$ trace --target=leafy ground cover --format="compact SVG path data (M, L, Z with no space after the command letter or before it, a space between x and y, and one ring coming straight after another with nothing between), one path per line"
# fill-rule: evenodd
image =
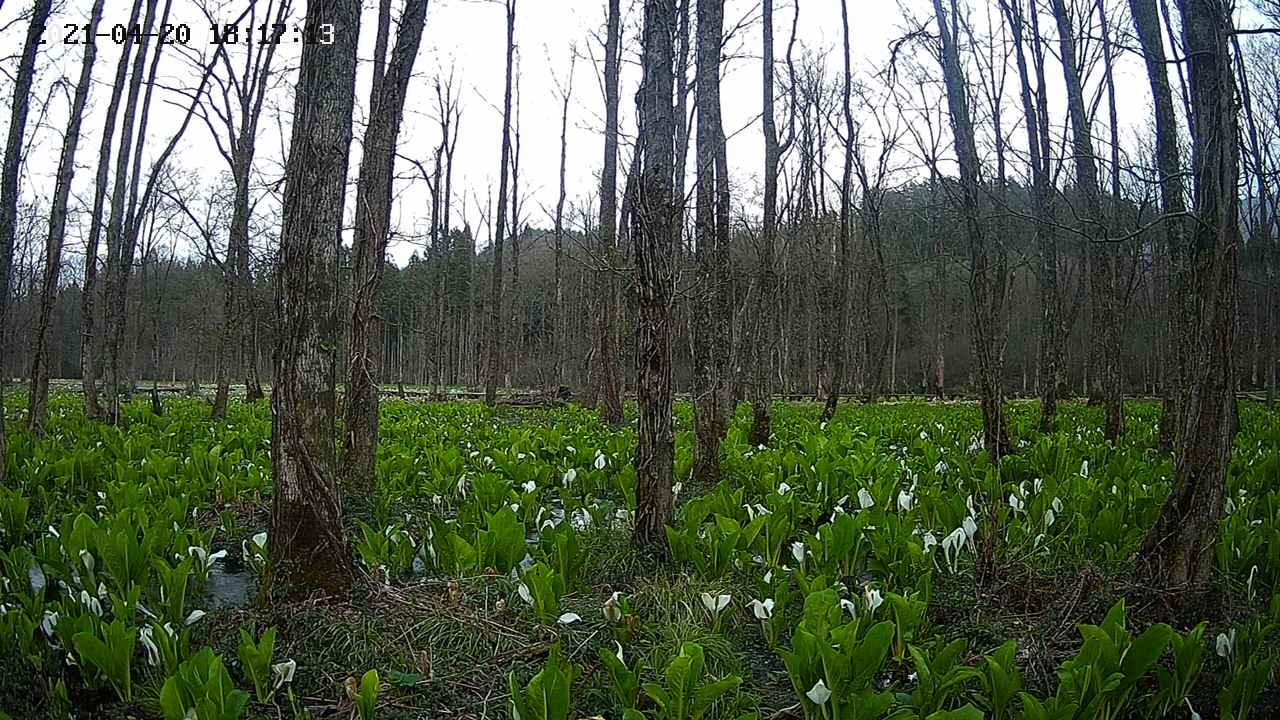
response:
M1215 552L1220 573L1214 592L1193 601L1156 594L1134 581L1133 556L1167 493L1170 459L1153 448L1157 407L1134 403L1125 442L1113 447L1102 439L1095 409L1067 406L1058 435L1038 434L1035 405L1013 404L1010 429L1019 451L994 468L981 447L978 409L965 403L849 406L824 426L814 405L778 406L770 447L745 444L746 414L739 414L722 449L726 481L714 488L677 485L677 518L668 533L673 562L660 566L634 554L628 536L634 497L631 431L609 431L584 409L492 411L472 404L384 404L376 490L344 493L350 535L365 580L350 598L266 609L256 602L256 579L266 564L270 418L266 404L234 405L226 422L212 423L202 402L175 399L156 417L145 401L130 405L122 428L87 422L70 395L54 399L48 437L36 439L11 422L10 487L0 489L0 663L0 708L14 717L315 718L519 717L526 720L597 716L642 720L789 716L811 720L1190 717L1267 718L1279 714L1275 670L1280 647L1280 416L1246 403L1230 474L1230 498ZM692 467L691 408L678 405L677 478Z

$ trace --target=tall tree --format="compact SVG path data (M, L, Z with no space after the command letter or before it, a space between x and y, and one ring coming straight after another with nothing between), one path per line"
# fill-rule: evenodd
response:
M272 65L279 42L245 43L243 64L233 63L225 45L217 45L213 81L216 91L210 93L208 102L202 102L199 113L231 175L232 185L232 213L223 272L223 326L217 365L215 398L211 415L217 419L225 415L233 366L243 369L247 400L253 401L263 396L257 369L255 343L256 331L251 304L252 278L250 274L250 222L252 211L250 181L256 150L257 134L267 89L271 85ZM283 27L291 5L290 0L268 0L264 16L277 27ZM248 6L248 25L259 28L256 1ZM218 21L215 9L205 5L200 8L211 25Z
M1120 365L1120 340L1121 310L1118 303L1116 243L1109 239L1101 201L1101 193L1088 115L1086 109L1076 45L1076 34L1064 0L1051 0L1059 35L1060 56L1067 93L1068 112L1072 131L1072 152L1076 175L1076 187L1083 196L1084 206L1081 216L1081 231L1086 241L1089 270L1091 321L1094 345L1091 355L1096 375L1100 375L1105 414L1104 431L1107 438L1114 441L1123 433L1124 421Z
M154 83L148 83L146 96L139 112L139 101L143 84L145 66L156 17L157 0L147 0L142 31L137 53L133 60L121 131L121 141L117 150L110 209L106 231L107 257L104 281L104 319L107 384L107 419L113 423L119 422L122 385L124 380L121 358L126 317L126 301L134 241L134 205L128 201L136 198L137 178L146 137L146 122ZM166 0L165 16L170 8L171 0ZM135 139L135 121L139 128ZM153 71L159 62L152 62Z
M720 170L718 158L724 138L720 98L720 69L724 8L724 0L699 0L697 8L696 71L697 99L697 198L695 214L695 256L699 274L700 296L693 305L694 403L696 438L694 476L702 485L712 486L720 479L720 445L728 424L729 404L727 361L729 352L728 253L722 242L719 196L728 179Z
M840 188L841 195L838 246L838 266L835 272L836 321L830 326L829 333L834 336L827 345L832 359L829 363L831 370L828 393L822 414L823 421L828 421L834 416L845 379L850 318L849 297L852 269L852 183L854 160L854 124L851 106L852 87L853 86L847 0L841 0L841 8L844 70L842 96L842 108L844 123L844 143L845 159Z
M1187 238L1185 191L1178 130L1159 13L1155 0L1128 0L1141 49L1154 106L1155 151L1162 217L1164 261L1168 269L1165 338L1164 376L1161 383L1162 407L1159 434L1161 446L1171 450L1178 434L1181 391L1187 356L1184 345L1187 320L1186 266Z
M634 538L636 545L665 556L665 530L673 515L673 457L671 337L672 327L672 266L675 240L673 182L675 123L673 101L673 37L677 22L675 0L644 0L642 67L643 76L638 96L640 173L633 194L632 227L638 309L636 351L639 418L635 459L637 511Z
M955 2L951 0L949 18L941 0L933 0L941 44L940 56L956 156L958 161L960 205L970 266L969 288L973 346L977 361L981 408L983 413L984 445L991 457L997 460L1009 450L1009 442L1004 416L1002 379L1003 369L1002 357L998 350L998 330L993 326L1004 297L994 289L1002 285L994 252L980 215L979 160L976 147L974 127L970 113L968 91L955 36L957 25Z
M126 33L125 42L117 65L100 144L90 225L85 254L84 275L81 297L81 331L80 354L85 415L92 418L102 417L103 413L99 399L99 362L98 333L95 322L99 247L104 228L103 213L107 195L112 144L120 103L125 89L131 54L137 42L134 33ZM144 0L134 0L128 27L135 27ZM128 134L122 130L122 136Z
M369 121L365 131L360 172L357 184L356 215L352 253L351 316L347 345L347 381L344 408L344 474L347 481L360 486L370 486L375 478L375 457L379 433L379 380L381 375L380 350L383 345L380 324L374 317L374 308L381 290L390 230L393 175L397 145L408 87L426 21L428 0L406 0L396 33L395 44L387 63L382 56L374 59L378 66L371 89Z
M57 297L72 180L75 172L75 158L80 138L80 129L91 86L93 66L97 55L96 40L97 28L103 14L104 0L95 0L90 12L87 34L91 40L86 42L79 76L71 103L67 127L63 139L50 214L34 348L31 367L28 401L28 426L38 434L42 434L47 415L48 389L50 375L48 353L51 320Z
M351 137L361 2L357 0L308 0L306 28L332 27L332 43L304 43L295 95L292 134L286 168L276 310L279 325L272 396L273 423L271 448L274 480L269 551L270 565L263 585L268 596L290 599L345 591L353 579L351 550L347 543L335 475L336 349L338 318L337 265Z
M1011 32L1019 78L1020 96L1029 151L1029 163L1032 177L1031 204L1038 261L1037 279L1040 292L1041 316L1038 351L1039 375L1039 393L1041 404L1040 430L1045 433L1053 433L1056 426L1058 389L1061 381L1062 340L1065 334L1061 330L1061 301L1058 288L1058 252L1050 208L1052 190L1049 169L1049 135L1042 43L1038 30L1038 11L1033 2L1027 12L1032 15L1032 62L1028 62L1022 0L1001 0L1002 13Z
M1194 214L1196 221L1189 235L1186 292L1190 297L1179 305L1190 309L1182 341L1187 347L1185 372L1180 390L1183 394L1172 487L1155 525L1147 532L1139 559L1156 584L1163 587L1190 586L1206 590L1214 567L1214 551L1227 488L1227 474L1235 432L1235 370L1232 357L1235 338L1241 233L1239 223L1239 140L1235 80L1229 42L1233 30L1230 6L1217 0L1181 0L1180 7L1191 107Z
M27 119L29 114L31 89L34 80L36 56L51 9L52 0L36 0L31 15L14 85L8 132L0 174L0 355L5 352L9 299L11 290L17 223L20 172L24 148ZM0 370L0 485L7 482L7 439L4 428L5 416L3 400L6 374Z
M617 190L619 118L619 80L621 64L620 0L609 0L605 48L604 86L605 100L604 155L600 179L599 254L606 264L605 272L596 273L596 293L599 310L595 315L594 352L595 393L598 397L602 421L611 426L621 425L623 418L617 328L617 292L613 266L618 244L618 213Z
M515 47L514 38L516 11L516 0L505 0L507 22L506 47L506 66L502 124L501 157L496 220L493 235L493 244L490 301L490 323L488 329L488 369L485 388L485 403L490 406L495 405L497 387L502 375L503 293L503 246L506 236L508 188L507 183L511 152L511 124L512 86Z
M563 270L564 220L564 208L566 199L567 135L569 109L573 86L573 78L577 55L575 50L571 55L566 83L561 87L562 101L560 144L559 187L554 218L554 302L552 326L553 330L553 360L556 371L555 384L558 390L568 385L568 369L565 360L567 325L564 307Z
M776 270L778 234L778 172L784 145L779 142L775 112L773 0L764 0L763 9L762 69L763 129L765 151L764 170L763 222L759 241L755 336L752 346L752 396L753 420L749 437L750 443L757 446L768 443L771 433L771 410L774 346L778 284L778 274ZM793 13L791 39L786 55L792 99L789 110L790 118L786 145L790 144L794 136L795 104L794 100L795 80L791 57L791 49L795 41L799 12L798 3Z

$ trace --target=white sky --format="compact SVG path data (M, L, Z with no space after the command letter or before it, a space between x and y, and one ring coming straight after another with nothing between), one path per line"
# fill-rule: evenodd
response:
M520 72L522 152L520 181L527 223L547 227L558 189L560 103L555 78L565 79L572 47L578 51L570 116L568 184L570 203L594 196L602 150L603 97L590 53L602 64L604 56L598 44L605 13L605 0L519 0L517 26ZM454 175L454 225L461 214L476 229L489 188L496 187L499 159L506 17L501 3L490 0L432 0L400 141L400 153L430 166L438 139L432 78L453 68L462 94L463 117ZM759 0L727 0L726 27L732 27L745 17L753 21L729 43L722 93L736 203L755 216L763 149L760 129ZM866 79L887 62L889 42L905 33L908 15L931 18L930 0L849 0L855 73ZM796 2L801 6L797 46L827 53L828 77L839 78L841 28L839 0L775 0L775 39L779 60L784 52ZM49 198L71 89L55 93L44 114L34 106L28 129L30 149L22 192ZM256 168L264 181L278 178L282 148L286 143L298 46L284 46L275 67L289 69L269 95L260 130ZM90 113L84 122L74 192L79 203L91 200L101 128L119 48L108 40L100 41ZM34 98L42 106L60 72L74 84L83 48L61 44L64 24L85 21L91 0L62 0L51 21ZM1130 151L1149 120L1149 99L1140 58L1125 52L1117 70L1123 148ZM192 121L174 160L212 184L225 168L202 122ZM636 34L642 4L623 0L625 53L621 116L627 137L634 125L634 91L638 79ZM366 0L362 24L355 141L349 180L353 197L368 86L377 0ZM422 181L400 181L392 225L403 233L424 232L429 221L429 197ZM182 120L181 97L158 89L150 123L146 168ZM29 3L10 1L0 11L0 55L9 88L25 26L14 21ZM192 27L191 49L209 53L210 29L192 0L175 0L170 21ZM165 85L194 86L197 72L175 52L167 50L159 70ZM1004 120L1011 143L1022 146L1016 72L1010 62ZM1059 67L1048 68L1055 131L1061 135L1065 104ZM971 0L971 17L977 33L984 35L988 13L998 18L994 0ZM108 0L102 27L127 22L130 1ZM936 65L918 43L906 53L937 77ZM1112 1L1112 23L1128 30L1130 23L1124 3ZM229 0L218 16L231 22L245 7L245 0ZM1100 117L1094 126L1097 153L1106 155L1106 126ZM1051 17L1041 21L1052 56L1058 50ZM396 243L390 254L401 264L415 249L409 243ZM401 161L396 170L403 178L417 173L412 164ZM305 0L294 0L293 17L300 21ZM1101 73L1094 73L1087 93L1094 93ZM910 171L896 175L895 183L910 179ZM828 162L840 163L840 153L831 151ZM487 227L477 239L487 243Z

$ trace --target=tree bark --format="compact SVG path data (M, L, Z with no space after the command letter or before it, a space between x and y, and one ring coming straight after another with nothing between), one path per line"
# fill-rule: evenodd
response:
M1115 441L1123 434L1124 420L1120 368L1120 310L1117 304L1116 272L1117 266L1114 243L1108 240L1101 201L1101 195L1093 146L1078 65L1074 33L1064 0L1051 0L1052 8L1059 34L1059 42L1072 134L1073 161L1076 169L1076 184L1084 199L1084 215L1081 219L1082 231L1088 245L1091 322L1093 342L1094 377L1100 381L1105 412L1104 432L1107 439Z
M566 198L567 144L567 125L576 55L571 58L566 88L563 90L560 141L559 188L555 210L554 225L554 314L552 322L553 333L553 359L555 371L555 390L558 396L568 386L568 375L565 360L565 351L567 335L567 326L564 305L563 273L564 209Z
M85 415L91 418L101 418L104 413L99 401L98 334L95 328L95 298L97 289L99 242L104 229L102 220L108 184L112 141L120 103L126 86L126 79L135 35L127 33L125 43L117 66L100 146L93 207L85 256L85 276L81 299L81 332L80 355ZM142 7L142 0L134 0L128 27L134 27ZM121 144L128 144L127 138ZM122 137L127 134L122 130Z
M619 0L609 0L605 52L605 102L604 155L600 184L599 253L607 265L604 272L597 273L596 290L599 309L595 317L594 343L596 386L592 393L598 397L601 421L612 427L621 426L623 418L616 324L617 306L617 292L613 266L618 244L618 204L617 200L620 50L620 13Z
M723 28L723 0L699 0L697 11L696 61L697 107L697 194L695 214L695 255L700 281L700 296L693 306L694 401L695 429L694 478L704 486L712 486L720 480L720 446L727 424L728 387L725 366L728 352L729 318L727 314L727 248L722 247L721 218L719 195L728 178L721 174L719 155L723 141L720 96L720 63Z
M777 240L778 171L781 153L776 124L774 102L774 59L773 0L763 0L763 56L762 61L763 131L765 144L763 218L760 242L757 300L755 314L755 340L752 344L753 376L751 385L753 417L749 438L751 445L759 446L768 444L771 434L771 410L773 366L773 345L777 327L774 315L778 282L775 267L775 255ZM795 11L798 18L798 4Z
M1155 0L1128 0L1137 36L1141 46L1154 106L1155 150L1163 218L1161 222L1169 275L1167 282L1166 339L1163 379L1161 383L1162 413L1159 429L1159 440L1162 448L1172 450L1178 433L1181 391L1187 358L1184 342L1187 333L1186 284L1187 224L1183 217L1185 211L1183 171L1178 142L1178 130L1161 29L1160 15Z
M13 88L13 99L2 167L0 171L0 355L5 352L8 315L16 237L20 174L36 57L44 28L51 11L51 0L36 0L19 61L17 76ZM0 484L7 484L7 439L5 425L4 397L7 371L0 370Z
M493 237L493 244L490 301L490 322L488 330L488 368L485 387L485 403L491 407L495 405L497 388L502 376L503 280L503 243L505 239L508 193L507 182L511 151L511 122L512 86L514 55L514 36L516 13L516 0L506 0L507 32L505 85L504 94L501 148L501 160L496 221Z
M1229 45L1232 23L1228 8L1215 0L1181 0L1180 7L1192 111L1192 160L1196 224L1189 236L1185 307L1193 307L1181 341L1188 346L1172 489L1157 521L1146 536L1138 560L1157 587L1189 586L1206 590L1213 572L1218 523L1222 512L1234 436L1237 431L1233 352L1235 337L1241 236L1238 221L1239 134L1234 76Z
M63 140L49 220L49 231L46 243L45 263L40 295L39 311L31 369L28 405L28 426L36 434L43 435L48 407L49 360L47 356L52 315L57 298L71 186L75 168L75 158L80 138L80 129L91 86L93 65L97 54L96 42L87 42L85 47L80 74L72 101L68 123ZM90 13L88 34L96 37L97 28L103 13L104 0L95 0Z
M360 0L310 0L307 8L306 27L333 26L333 44L306 43L303 47L293 112L294 122L286 170L276 302L279 325L272 396L273 426L271 447L274 479L268 571L264 580L264 597L291 600L346 591L353 579L351 552L346 540L336 482L336 463L334 438L337 330L338 323L337 264L351 138Z
M852 270L851 254L852 212L851 206L852 178L854 158L854 125L851 108L852 76L847 0L841 0L841 8L844 70L842 107L845 129L845 161L841 184L841 198L838 245L838 267L836 271L836 319L829 331L834 336L829 343L831 374L828 393L822 414L823 422L828 421L834 416L845 379L850 316L849 299L849 288Z
M106 362L107 418L113 424L119 422L123 378L121 364L121 355L126 319L127 282L132 268L132 249L135 242L133 208L126 198L126 187L131 189L130 196L136 199L138 163L134 162L133 172L130 174L130 160L135 154L140 158L145 139L146 111L153 85L149 85L142 112L138 112L138 103L143 83L143 76L154 23L157 0L147 0L142 36L137 54L134 58L116 162L110 213L106 230L107 258L104 287L104 321ZM134 133L135 118L140 128L135 139ZM166 1L166 14L170 4Z
M637 394L639 418L635 459L637 509L634 544L661 558L667 554L665 527L671 522L673 507L672 487L673 459L671 336L672 312L672 263L675 239L673 185L675 121L672 101L673 83L673 37L677 22L675 0L645 0L642 56L643 80L638 94L640 173L635 190L632 222L634 255L637 271Z
M351 314L347 345L347 382L345 394L343 472L346 481L360 487L371 487L376 477L375 465L379 431L379 383L381 372L382 320L375 317L375 307L381 290L390 230L393 177L397 144L409 82L425 25L428 0L406 0L396 33L395 45L384 71L377 74L371 92L369 121L364 136L360 174L357 183L356 215L352 253Z
M996 462L1010 450L1004 415L1001 379L1003 374L1002 358L997 351L995 320L1003 300L1002 294L993 289L1004 285L1001 279L992 277L999 272L992 258L991 243L981 223L979 193L979 163L964 74L954 34L941 0L933 0L941 43L941 60L950 118L959 170L960 202L970 263L969 282L974 353L977 361L984 434L984 445L991 459ZM955 9L953 0L951 10L954 17Z

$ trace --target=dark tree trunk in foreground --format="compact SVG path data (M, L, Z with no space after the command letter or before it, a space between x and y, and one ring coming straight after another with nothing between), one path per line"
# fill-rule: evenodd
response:
M108 185L112 141L120 103L124 93L131 52L135 44L133 34L126 34L125 44L118 62L106 115L99 155L89 233L86 247L81 304L81 334L80 357L85 415L91 418L99 418L104 414L99 401L97 332L95 318L99 246L104 227L102 220ZM128 27L135 27L142 5L142 0L134 0Z
M51 0L36 0L19 63L17 77L13 87L13 99L0 179L0 353L5 352L7 319L15 246L20 173L36 56L44 27L51 11ZM5 422L4 397L5 375L0 371L0 485L7 482L7 439L4 427Z
M384 72L375 73L357 190L355 230L352 254L352 312L347 345L347 381L344 408L344 475L347 482L364 486L371 485L375 477L375 463L379 432L379 381L381 373L379 358L382 341L380 323L373 315L380 290L389 236L395 154L408 86L425 24L428 0L407 0L398 27L394 48Z
M638 318L636 352L639 419L635 460L637 512L634 539L636 544L660 556L666 553L665 526L671 522L673 507L672 487L673 465L672 390L672 265L675 241L673 187L675 121L673 103L673 37L678 19L674 0L645 0L642 56L643 78L638 96L640 172L634 198L632 242L637 273Z
M691 309L693 316L695 447L693 476L700 484L711 486L720 480L720 446L728 423L729 403L727 368L729 329L727 247L723 247L719 195L729 179L721 174L718 157L723 141L720 95L720 66L724 4L723 0L699 0L697 14L696 61L697 113L695 241L695 255L699 276L699 295Z
M599 253L609 267L596 275L596 291L599 308L594 321L595 384L602 422L615 427L621 424L623 419L621 380L618 353L618 340L616 327L617 295L613 266L617 251L618 229L618 204L617 200L620 44L620 13L619 0L609 0L605 54L604 84L606 109L604 135L604 154L600 186Z
M1099 380L1105 411L1104 433L1109 440L1116 441L1123 432L1124 421L1120 363L1121 357L1120 337L1121 309L1118 302L1116 246L1107 237L1095 156L1076 53L1075 38L1064 0L1052 0L1052 7L1059 33L1059 41L1072 135L1073 160L1076 171L1076 186L1084 199L1083 233L1088 243L1092 349L1094 377Z
M991 459L996 461L1009 451L1009 441L1005 424L1001 380L1003 372L1002 359L996 348L997 329L992 326L1004 297L993 289L1004 284L995 276L999 271L994 262L990 239L983 228L980 207L979 162L965 79L954 34L941 0L933 0L941 41L941 57L950 121L959 168L959 192L970 265L971 316L973 332L973 347L978 369L985 447ZM951 12L956 13L953 1Z
M1155 149L1163 221L1164 248L1168 270L1164 376L1161 383L1162 413L1159 429L1160 445L1166 449L1172 449L1178 430L1179 401L1186 358L1185 338L1187 294L1184 289L1186 281L1187 225L1182 215L1185 211L1183 172L1178 141L1178 131L1171 86L1169 80L1159 12L1155 0L1130 0L1129 4L1145 64L1154 107Z
M834 321L828 332L835 336L829 343L831 375L829 389L822 415L823 421L828 421L834 416L845 379L850 315L849 302L849 289L852 271L851 255L852 211L851 204L852 178L854 158L854 125L851 107L852 81L850 39L848 20L847 0L841 0L841 12L843 31L843 52L844 72L842 105L845 136L845 161L840 190L841 196L838 246L839 252L835 281L838 285L835 292L837 306Z
M28 399L28 426L36 433L42 435L47 417L49 378L48 347L51 320L57 297L71 185L75 169L75 158L80 137L80 130L92 80L92 71L97 52L96 43L86 43L79 77L72 101L69 120L64 134L51 209L46 247L44 272L41 285L39 309L31 369ZM101 19L105 0L96 0L90 14L90 36L94 34Z
M1239 175L1239 137L1234 76L1229 47L1232 24L1228 8L1216 0L1184 0L1180 5L1192 109L1195 224L1189 238L1187 265L1189 298L1186 305L1196 308L1188 320L1183 340L1187 348L1173 484L1155 526L1147 534L1139 558L1157 587L1191 586L1203 590L1211 578L1234 435L1238 429L1233 419L1235 411L1233 345L1235 340L1240 244L1238 181Z
M352 127L357 42L360 16L360 0L309 0L306 21L309 28L326 22L334 27L333 44L304 44L293 110L294 123L286 172L276 305L279 328L274 360L272 456L274 483L269 551L270 565L264 583L264 597L291 600L346 591L353 578L351 552L345 536L337 487L334 428L336 396L335 364L338 318L337 264Z
M505 86L503 108L501 142L501 159L496 220L494 228L490 298L490 322L488 328L488 364L485 387L485 403L491 407L495 404L497 388L503 372L502 354L503 302L503 245L506 235L507 204L508 198L507 181L511 150L511 115L514 50L514 34L516 14L516 0L506 0L507 33Z

